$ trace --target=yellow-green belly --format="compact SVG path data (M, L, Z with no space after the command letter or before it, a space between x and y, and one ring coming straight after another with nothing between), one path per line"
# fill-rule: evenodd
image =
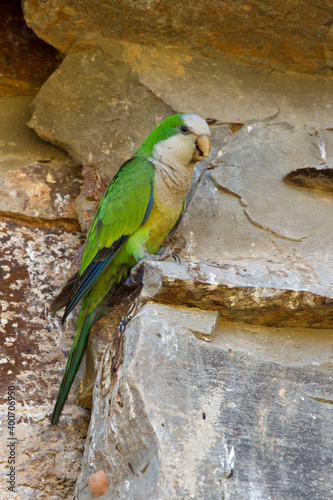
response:
M136 262L143 258L146 252L149 254L155 254L162 244L164 240L175 224L181 212L182 206L171 208L167 206L159 204L158 206L154 205L150 215L146 223L142 226L129 238L124 246L129 254L133 255Z

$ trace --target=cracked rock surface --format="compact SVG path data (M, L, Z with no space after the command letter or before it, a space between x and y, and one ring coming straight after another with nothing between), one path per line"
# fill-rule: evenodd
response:
M123 362L114 381L111 375L112 348L106 349L94 393L94 409L88 435L82 472L76 487L77 499L90 500L91 494L87 487L87 478L102 468L111 480L106 499L162 498L228 498L247 499L253 495L257 498L302 498L305 491L310 491L314 498L329 498L333 491L329 480L331 465L326 456L326 450L332 446L332 433L327 424L331 417L331 403L329 399L331 378L326 359L318 358L315 352L306 360L296 362L292 359L290 343L297 343L304 356L307 350L297 332L295 338L287 343L283 331L242 328L238 332L233 323L222 320L216 329L216 313L202 311L159 304L146 304L126 329ZM274 336L273 348L283 345L289 349L289 360L283 351L273 359L268 346ZM197 332L213 330L206 343L193 334L191 324L195 318ZM237 341L241 330L242 342Z
M87 4L82 0L74 0L69 7L64 0L53 0L51 10L48 5L37 0L25 0L23 4L25 16L30 27L35 30L39 37L58 48L62 52L68 52L76 43L88 47L102 37L133 41L139 40L145 45L163 45L176 47L185 53L191 51L216 58L223 53L246 61L263 65L283 71L287 69L309 73L329 71L332 66L333 43L331 25L333 10L331 3L327 0L323 0L319 3L290 0L279 2L269 0L263 3L258 0L251 1L241 0L235 4L229 0L202 0L193 5L170 2L144 2L134 3L123 0Z
M98 494L109 500L244 499L332 499L332 419L333 205L332 182L333 149L332 86L332 8L328 3L274 2L199 2L188 12L186 2L179 6L172 2L113 2L84 4L79 0L65 6L62 2L23 1L27 24L64 53L51 68L57 68L37 93L32 81L28 95L12 94L0 98L0 125L1 357L1 420L6 423L6 391L9 384L16 384L18 456L15 500L64 499L92 500ZM122 289L93 330L86 354L58 426L49 428L49 420L75 330L76 310L64 327L60 326L61 314L51 315L48 307L55 293L78 267L85 233L109 180L155 126L166 116L184 111L210 118L212 147L210 158L195 169L196 180L205 171L177 230L178 244L185 241L180 265L170 261L145 264L142 289ZM0 497L8 498L5 481L0 483ZM0 439L2 457L6 457L6 440Z

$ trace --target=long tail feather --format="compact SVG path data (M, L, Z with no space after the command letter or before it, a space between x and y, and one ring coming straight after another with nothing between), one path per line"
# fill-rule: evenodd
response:
M51 420L51 425L57 424L70 389L77 371L80 365L82 358L87 346L90 331L92 327L99 318L109 297L107 296L98 304L92 312L88 313L89 307L89 295L84 299L77 323L77 330L69 356L55 405Z

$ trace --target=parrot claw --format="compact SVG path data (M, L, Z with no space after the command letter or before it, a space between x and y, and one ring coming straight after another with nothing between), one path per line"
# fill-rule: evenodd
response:
M181 260L179 256L175 251L171 251L171 254L175 261L176 262L179 264L181 264Z
M140 260L132 269L130 273L130 281L135 284L139 284L142 280L143 275L142 270L143 267L146 262L155 261L163 261L172 256L177 263L181 265L181 260L178 254L173 250L168 250L159 255L146 254L145 257Z
M179 234L175 235L177 236L171 235L167 237L166 237L161 248L158 250L157 255L163 255L163 254L168 246L171 245L174 247L174 251L178 254L185 248L186 244L186 240L183 235Z

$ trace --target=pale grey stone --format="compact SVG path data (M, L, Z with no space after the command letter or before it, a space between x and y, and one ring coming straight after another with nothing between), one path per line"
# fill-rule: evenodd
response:
M162 120L173 113L172 109L139 82L133 74L129 65L125 62L112 56L98 46L88 52L78 53L69 55L43 86L33 104L33 111L29 126L35 129L40 137L66 150L77 163L84 165L97 165L110 180L121 165L135 150L156 126Z
M313 282L332 278L331 261L331 250L333 243L333 211L330 193L322 190L304 189L288 185L283 181L286 175L298 168L307 168L318 163L318 155L322 154L329 165L332 160L333 137L331 132L320 130L320 137L307 127L292 127L286 123L263 122L245 126L226 141L223 129L219 139L219 127L215 130L213 155L211 159L213 170L209 171L195 195L178 231L184 236L187 244L182 257L188 260L263 259L278 261L282 267L297 266L308 268L313 274ZM223 147L218 147L219 141Z
M215 163L221 167L214 169L211 175L217 186L228 190L238 196L245 207L246 214L254 224L270 231L272 235L297 241L310 237L323 223L323 209L328 220L333 220L333 208L323 197L322 193L305 191L301 191L289 186L282 182L284 176L293 168L303 168L318 162L319 149L317 137L307 127L295 127L282 123L258 123L245 126L223 149L223 154ZM327 161L332 160L331 153L333 146L333 136L330 132L326 137L324 145Z
M331 382L328 362L310 363L309 356L296 364L282 353L273 361L267 356L259 356L272 336L276 347L280 331L273 328L260 331L262 339L256 343L256 351L231 343L243 331L243 339L257 333L240 327L235 330L232 324L221 324L210 343L201 342L187 330L188 320L192 321L192 309L183 309L182 318L173 316L172 309L159 304L146 304L127 327L125 334L124 359L115 378L111 378L112 348L106 350L98 377L94 395L94 409L88 436L82 471L77 484L75 499L90 500L92 496L87 487L90 475L103 467L111 483L104 499L150 499L203 498L213 500L217 498L243 499L256 498L312 498L323 500L332 496L330 448L333 436L328 422L331 418L331 402L329 398Z

